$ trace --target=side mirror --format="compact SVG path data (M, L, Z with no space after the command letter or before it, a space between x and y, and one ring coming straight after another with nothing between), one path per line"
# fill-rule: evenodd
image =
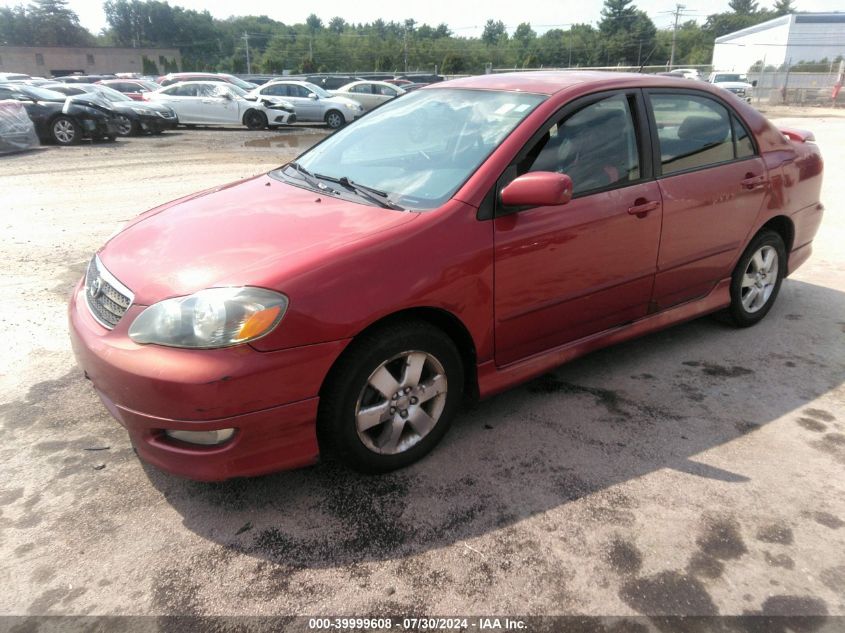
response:
M751 85L753 86L751 87L756 87L758 82L757 80L752 80Z
M315 101L319 99L318 95L314 93L309 93L308 98Z
M527 206L531 207L564 205L571 201L573 186L570 176L553 172L541 172L530 172L516 178L501 191L501 201L505 206L512 207Z
M226 100L232 100L233 98L232 94L228 92L224 92L222 95L222 97Z

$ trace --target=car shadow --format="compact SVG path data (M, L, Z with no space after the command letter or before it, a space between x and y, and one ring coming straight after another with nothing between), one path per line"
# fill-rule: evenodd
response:
M734 487L750 483L741 461L732 468L710 466L700 454L758 431L761 427L799 410L845 381L842 350L845 327L845 292L790 279L767 319L752 329L735 329L707 317L591 354L517 388L465 409L445 439L430 456L408 469L381 476L360 475L331 460L303 470L213 484L185 481L144 465L149 480L181 516L185 527L223 547L295 570L406 556L442 547L514 525L524 519L593 495L589 509L601 523L630 522L632 499L613 487L662 469L673 469L694 478L714 479ZM836 457L845 463L845 449L838 445Z

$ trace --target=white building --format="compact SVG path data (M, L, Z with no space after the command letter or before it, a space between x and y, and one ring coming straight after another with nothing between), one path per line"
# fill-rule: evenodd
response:
M838 56L845 56L845 13L799 13L783 16L716 38L713 53L713 70L725 71L746 72L754 63L765 60L765 64L777 67L786 63L796 64L801 61L811 62L826 59L832 61Z

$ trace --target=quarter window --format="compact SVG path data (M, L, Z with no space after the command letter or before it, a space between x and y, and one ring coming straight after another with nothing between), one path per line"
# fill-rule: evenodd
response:
M619 94L589 105L550 127L546 133L532 149L518 169L518 173L537 171L549 171L567 174L573 181L573 193L577 194L638 180L640 176L639 157L636 134L627 95Z
M712 99L688 95L655 94L650 97L656 123L661 155L662 173L666 175L717 164L752 155L754 151L750 136L745 129L724 106Z

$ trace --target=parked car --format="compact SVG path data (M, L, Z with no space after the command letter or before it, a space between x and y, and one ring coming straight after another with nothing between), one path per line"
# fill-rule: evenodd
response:
M160 134L167 130L174 129L179 122L174 110L167 105L150 102L136 102L124 94L107 86L98 84L53 84L46 87L57 92L70 96L87 94L99 98L103 103L116 112L119 136L133 136L145 132L153 134Z
M325 122L331 129L337 129L363 115L365 110L362 105L346 97L332 95L318 86L304 81L286 80L271 82L258 87L249 93L251 97L266 99L273 101L282 100L291 103L295 107L297 120L301 122Z
M40 139L45 142L54 142L61 145L74 145L84 138L114 140L119 132L115 112L103 104L79 97L72 99L61 93L39 87L14 84L0 84L0 99L12 99L22 102L33 124Z
M69 75L56 77L52 78L54 82L67 83L95 83L103 80L116 78L115 74L77 74L73 75Z
M172 73L158 77L156 81L160 86L165 87L180 82L193 81L220 82L234 85L243 90L248 91L256 87L256 84L242 80L235 76L223 73L181 72L183 73Z
M0 154L5 154L27 150L39 146L39 141L34 126L21 102L16 100L0 100Z
M0 82L15 81L32 79L29 75L18 73L0 73Z
M357 102L363 106L365 113L405 93L401 87L395 86L385 82L364 80L365 81L358 81L348 84L337 90L330 91L330 94L347 98Z
M318 86L327 91L337 90L355 81L359 80L359 77L348 75L308 75L303 80Z
M77 359L112 414L122 422L142 459L181 476L209 480L252 475L313 463L326 448L356 469L380 473L410 464L430 451L446 432L465 394L485 398L591 351L720 310L738 326L753 326L767 315L785 278L808 259L821 218L822 158L810 132L776 128L755 109L706 83L625 73L545 72L467 77L423 89L389 103L329 137L280 169L163 204L133 220L96 253L70 301L71 338ZM748 334L747 345L759 345L759 335Z
M729 91L735 94L742 99L750 103L753 96L753 90L756 85L756 81L748 82L746 75L741 73L713 72L708 79L709 83Z
M163 87L153 82L139 79L113 79L111 80L103 80L96 83L118 91L124 94L131 99L137 101L144 101L143 93L152 92Z
M248 83L251 83L256 86L275 80L282 79L285 77L281 75L240 75L238 78Z
M270 101L251 96L236 86L220 82L190 81L170 85L159 90L145 94L146 100L167 105L175 111L181 124L190 125L198 125L242 124L251 129L273 128L278 126L293 124L297 119L295 108L290 102L283 100Z
M413 84L413 82L409 80L405 79L384 79L383 81L390 84L402 87Z

